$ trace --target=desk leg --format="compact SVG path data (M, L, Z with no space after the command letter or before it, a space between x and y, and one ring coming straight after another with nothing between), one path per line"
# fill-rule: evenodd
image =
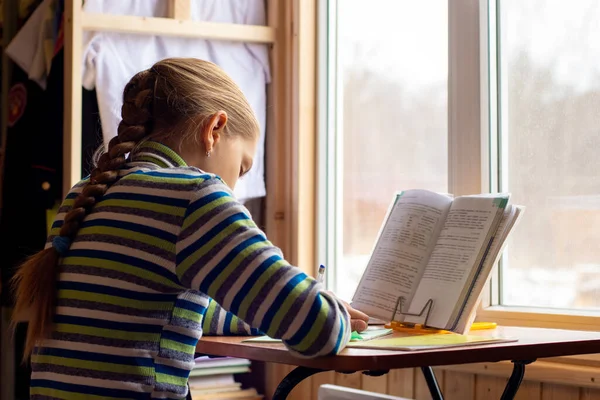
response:
M443 396L434 373L431 367L421 367L422 372L426 381L428 387L433 400L443 400Z
M513 361L513 371L508 381L504 391L502 395L501 400L513 400L516 394L523 379L525 372L525 366L535 361L536 360L526 360L524 361L521 360L517 361Z
M294 387L298 385L302 381L307 378L315 374L326 371L324 370L299 366L290 372L280 383L276 389L274 394L271 400L285 400Z

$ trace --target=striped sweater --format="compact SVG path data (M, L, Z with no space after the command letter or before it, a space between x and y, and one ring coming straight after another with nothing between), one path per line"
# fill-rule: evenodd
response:
M251 220L246 209L235 200L230 190L219 178L188 166L174 151L156 142L146 142L132 155L119 180L107 192L85 219L67 254L61 259L57 306L52 335L35 349L32 362L31 397L35 399L81 399L122 398L132 399L183 398L187 393L187 380L194 361L195 347L202 334L255 334L261 332L282 340L290 350L300 356L316 356L338 353L350 339L349 316L340 302L323 291L323 286L288 263ZM50 246L75 198L85 185L85 179L72 189L59 210L48 240Z

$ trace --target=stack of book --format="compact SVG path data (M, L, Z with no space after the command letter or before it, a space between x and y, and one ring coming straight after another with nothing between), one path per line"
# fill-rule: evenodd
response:
M207 356L196 358L196 365L190 374L189 383L192 400L259 400L264 397L258 394L254 388L242 389L241 383L235 381L234 376L236 374L246 373L250 371L250 361L246 359L242 359L229 357L211 358Z

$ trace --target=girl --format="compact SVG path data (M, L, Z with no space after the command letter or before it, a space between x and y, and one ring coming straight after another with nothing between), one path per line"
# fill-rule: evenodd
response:
M166 59L133 77L124 89L122 115L117 137L112 140L89 178L77 184L68 194L59 211L45 249L26 262L17 273L15 315L26 312L30 320L24 357L32 356L31 399L129 398L136 399L185 398L196 344L202 334L266 334L279 339L296 355L311 357L338 353L348 342L351 330L366 329L367 316L337 299L314 280L287 263L250 218L245 208L234 199L231 188L251 167L260 128L246 99L232 80L214 64L194 59Z

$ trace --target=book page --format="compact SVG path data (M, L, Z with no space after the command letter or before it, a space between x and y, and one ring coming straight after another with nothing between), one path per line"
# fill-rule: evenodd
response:
M476 268L482 260L507 204L508 198L467 196L455 199L448 215L415 294L409 312L414 313L420 312L424 304L431 298L435 301L428 320L429 325L437 328L446 329L450 319L455 312L459 300L466 295L467 283L471 281ZM407 317L406 322L422 323L424 318L418 317Z
M409 304L418 284L452 202L450 197L423 190L409 190L397 195L388 213L371 257L353 298L352 305L370 316L389 320L397 300L401 295L406 298L405 306Z

